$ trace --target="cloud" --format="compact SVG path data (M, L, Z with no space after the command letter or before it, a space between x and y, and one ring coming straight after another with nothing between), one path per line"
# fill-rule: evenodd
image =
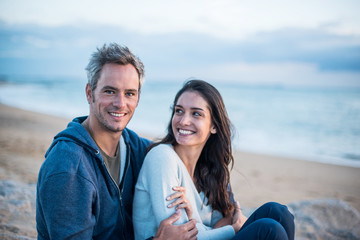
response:
M270 63L252 63L238 62L238 63L214 65L205 69L203 68L199 68L191 69L190 72L193 72L195 77L215 81L225 81L245 83L274 85L287 86L338 86L360 86L360 72L345 71L335 72L321 71L313 64L297 62L282 62L278 63L274 62Z
M242 42L239 51L244 57L243 61L256 62L270 62L274 61L281 62L303 62L315 64L319 69L324 70L360 71L360 36L347 36L330 33L321 28L315 29L306 29L289 28L270 32L259 33L249 38Z
M253 34L242 40L232 40L216 38L206 34L189 32L145 34L127 30L116 26L102 25L94 25L47 27L30 24L12 24L0 23L1 44L0 49L0 74L38 74L71 75L84 76L84 68L91 53L105 42L117 42L128 46L145 62L147 78L154 80L183 80L191 76L201 77L210 80L222 80L272 83L311 84L333 84L341 82L334 79L343 79L344 84L353 84L360 81L359 75L360 69L360 42L357 36L340 35L328 32L324 26L316 29L296 28L289 28Z
M51 27L68 26L66 25L81 26L85 24L110 25L141 34L161 34L187 32L204 34L216 38L237 40L245 38L252 34L262 31L272 32L284 28L315 28L330 22L340 22L336 26L332 26L331 31L341 34L360 34L360 16L356 10L360 7L359 1L353 0L319 0L315 2L310 0L292 1L275 0L271 1L261 0L255 1L245 0L241 1L233 0L199 0L195 1L189 0L177 1L155 0L151 1L141 0L128 1L108 0L103 1L89 0L72 1L68 0L57 1L35 0L30 2L19 0L1 0L0 5L0 19L11 24L34 24Z

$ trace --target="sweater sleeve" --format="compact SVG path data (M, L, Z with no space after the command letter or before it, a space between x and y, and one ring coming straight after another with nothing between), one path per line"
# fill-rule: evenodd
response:
M169 146L160 145L151 151L146 156L142 170L143 172L140 174L141 180L149 193L154 216L156 220L156 226L159 226L161 221L167 218L176 211L174 208L169 208L166 206L170 203L165 199L175 191L171 189L174 186L181 186L183 181L187 181L184 178L183 171L177 162L177 155ZM197 236L198 239L224 239L224 240L233 238L235 234L233 227L229 225L220 228L214 229L205 225L201 222L197 222L198 235ZM181 216L179 220L174 224L182 224L188 221L188 218L184 209L182 209ZM194 211L197 211L195 202L191 202ZM190 189L187 189L187 194L190 194Z
M198 232L197 239L202 240L215 240L219 239L226 240L232 239L235 235L235 232L233 227L229 225L228 225L218 228L215 229L208 227L201 223L197 223L196 226L198 230Z
M149 192L150 200L156 222L156 226L159 226L161 221L167 218L175 212L175 208L170 208L166 207L171 203L165 199L174 192L172 187L181 185L181 175L174 157L174 153L168 146L160 145L148 153L146 157L142 168L141 181L143 181L145 189ZM188 221L188 219L185 210L181 209L181 218L174 224L182 224Z

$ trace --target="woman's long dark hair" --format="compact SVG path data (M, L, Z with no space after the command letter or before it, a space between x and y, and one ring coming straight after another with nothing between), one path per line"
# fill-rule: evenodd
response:
M218 210L226 217L233 209L233 204L231 203L227 188L230 181L230 173L228 167L230 163L233 168L234 161L232 153L231 140L231 124L227 114L223 100L217 89L207 82L200 80L191 80L186 82L176 95L172 107L172 112L170 121L167 128L167 135L159 142L153 145L151 148L162 143L176 145L177 143L172 128L172 119L175 111L174 106L176 105L179 98L183 93L188 91L197 92L205 99L209 106L212 123L215 126L216 134L211 134L204 147L195 168L194 176L196 186L199 191L203 191L208 200L208 202L214 210Z

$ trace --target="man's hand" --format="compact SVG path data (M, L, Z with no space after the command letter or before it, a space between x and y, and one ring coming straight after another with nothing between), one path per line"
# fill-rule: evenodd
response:
M180 210L176 210L176 212L166 219L161 222L159 227L154 238L152 239L161 240L191 240L195 240L197 239L196 234L197 236L198 231L196 227L196 222L195 220L191 220L188 222L184 224L180 225L173 225L180 217Z
M180 186L173 187L173 190L176 191L176 192L170 195L166 200L169 201L176 199L176 200L167 206L170 208L175 207L176 205L176 210L180 210L180 209L184 208L187 214L189 220L191 220L193 211L192 212L192 207L186 195L186 190L185 188Z

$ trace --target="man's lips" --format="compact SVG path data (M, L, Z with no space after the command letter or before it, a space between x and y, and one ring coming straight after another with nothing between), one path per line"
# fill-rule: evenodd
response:
M109 114L115 117L122 117L126 115L125 113L121 113L111 112Z

